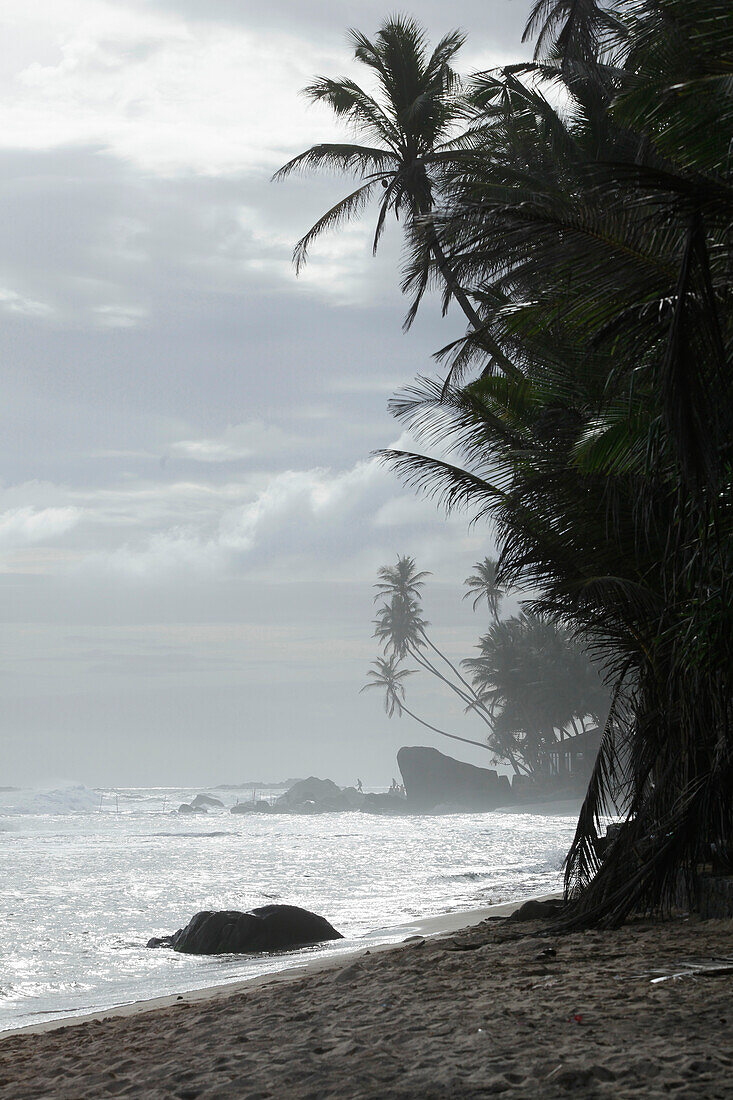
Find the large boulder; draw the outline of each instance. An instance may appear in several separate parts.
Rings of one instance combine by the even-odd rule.
[[[178,813],[181,814],[207,813],[208,812],[205,806],[183,803],[178,807]]]
[[[297,810],[301,812],[317,812],[322,803],[327,803],[323,810],[329,810],[337,807],[342,808],[341,790],[333,781],[312,776],[294,784],[288,791],[276,800],[275,805],[280,810]]]
[[[414,746],[400,748],[397,759],[407,794],[407,806],[413,811],[428,811],[448,807],[454,811],[481,811],[490,810],[509,804],[513,801],[509,779],[493,770],[481,768],[452,758],[431,747]]]
[[[172,947],[176,952],[207,955],[266,952],[291,949],[325,941],[344,938],[325,918],[296,906],[273,904],[245,912],[233,911],[203,911],[196,914],[187,925],[170,936],[149,939],[147,947]]]
[[[195,809],[200,808],[214,807],[223,808],[224,804],[219,798],[209,795],[200,793],[192,800],[191,804]]]
[[[564,905],[563,899],[548,898],[543,900],[539,899],[531,899],[525,902],[507,917],[508,921],[520,922],[551,918],[560,915]]]

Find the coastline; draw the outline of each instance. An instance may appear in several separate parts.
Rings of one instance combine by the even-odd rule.
[[[366,951],[373,954],[400,948],[406,938],[413,936],[433,937],[453,933],[492,917],[507,916],[527,899],[521,899],[468,910],[452,912],[420,918],[392,927],[377,930],[345,950],[336,948],[333,954],[293,962],[284,968],[233,981],[194,988],[177,993],[148,998],[87,1012],[75,1013],[49,1020],[0,1031],[0,1043],[13,1036],[42,1034],[63,1028],[114,1018],[122,1018],[185,1004],[219,1000],[261,987],[295,980],[349,965]],[[402,939],[381,941],[377,938],[380,934],[391,937],[399,935]],[[561,896],[556,894],[542,895],[540,900]],[[288,953],[296,960],[299,953]]]
[[[684,974],[680,967],[684,959],[719,957],[731,952],[733,921],[680,917],[664,923],[641,919],[616,930],[554,935],[544,922],[520,924],[486,920],[460,931],[364,951],[354,958],[273,979],[248,983],[237,991],[226,988],[171,1004],[64,1024],[45,1031],[7,1033],[0,1045],[0,1100],[62,1100],[126,1095],[184,1100],[224,1098],[256,1100],[286,1096],[300,1100],[408,1098],[419,1100],[485,1100],[498,1094],[529,1099],[571,1097],[647,1100],[677,1095],[708,1100],[733,1096],[733,1029],[730,1025],[731,973]]]

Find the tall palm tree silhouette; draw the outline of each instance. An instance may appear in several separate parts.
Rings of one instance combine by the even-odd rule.
[[[441,174],[455,156],[458,145],[453,131],[464,109],[458,94],[459,80],[451,64],[466,36],[457,29],[445,35],[432,52],[428,53],[425,33],[415,20],[398,15],[385,22],[372,41],[355,28],[348,32],[355,58],[371,70],[378,84],[377,96],[371,96],[353,80],[319,77],[303,91],[312,101],[325,103],[354,130],[356,138],[371,143],[320,143],[297,155],[275,173],[274,181],[307,169],[339,170],[360,177],[359,186],[325,213],[296,244],[293,258],[298,272],[307,261],[309,247],[319,236],[361,214],[376,192],[382,190],[373,242],[375,254],[389,213],[403,217],[409,245],[418,261],[419,275],[408,280],[414,296],[404,324],[409,329],[430,279],[432,260],[446,286],[444,306],[454,297],[473,329],[480,333],[478,341],[506,371],[513,367],[490,333],[456,276],[436,230],[433,214],[436,195],[440,190]]]
[[[396,713],[399,717],[404,712],[424,727],[449,739],[473,745],[485,749],[490,748],[487,744],[447,732],[424,720],[407,706],[403,681],[408,676],[414,674],[414,670],[400,669],[400,659],[393,653],[385,657],[378,657],[367,672],[368,682],[361,687],[361,692],[375,688],[385,691],[384,710],[390,718]]]
[[[490,710],[483,698],[445,653],[437,647],[427,632],[429,624],[422,616],[422,591],[429,572],[418,571],[415,559],[407,554],[398,557],[394,565],[381,567],[378,572],[375,601],[380,601],[375,622],[374,635],[382,645],[385,656],[376,660],[368,675],[371,681],[366,687],[382,687],[386,691],[385,707],[390,715],[406,713],[427,728],[452,739],[493,751],[492,745],[488,740],[482,742],[449,733],[426,722],[406,706],[402,675],[395,675],[400,663],[405,658],[412,660],[422,669],[438,679],[461,700],[466,710],[474,714],[491,730],[492,724]],[[510,752],[509,761],[518,770],[516,762]]]
[[[493,559],[487,557],[474,565],[475,572],[464,581],[467,590],[463,598],[472,598],[472,605],[474,612],[482,601],[486,600],[490,614],[494,620],[498,620],[499,608],[505,591],[497,584],[497,575],[498,563]]]
[[[361,692],[375,687],[385,691],[384,707],[385,711],[390,719],[395,713],[401,716],[405,700],[405,689],[402,681],[408,676],[414,674],[414,670],[404,669],[399,669],[399,659],[393,654],[388,657],[376,659],[366,675],[370,681],[361,688]]]

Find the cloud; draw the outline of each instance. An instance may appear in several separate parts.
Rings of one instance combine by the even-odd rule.
[[[9,312],[39,318],[47,317],[53,313],[53,309],[45,303],[35,301],[7,288],[0,288],[0,308]]]
[[[219,483],[198,480],[137,482],[113,487],[73,488],[38,482],[4,488],[0,496],[0,545],[8,551],[43,543],[49,548],[33,558],[35,572],[75,578],[74,583],[94,587],[102,579],[179,587],[195,579],[258,578],[265,583],[335,580],[368,582],[378,565],[402,552],[417,553],[436,569],[458,552],[471,553],[484,536],[468,532],[464,516],[446,520],[431,503],[402,490],[396,478],[374,458],[339,469],[320,467],[244,473]],[[5,571],[27,572],[29,558],[22,556],[6,560]]]
[[[267,32],[280,28],[291,33],[296,31],[307,39],[316,39],[343,46],[347,26],[355,24],[369,36],[381,25],[389,11],[382,0],[361,0],[347,11],[339,0],[311,0],[307,5],[294,0],[272,0],[266,5],[245,0],[209,0],[203,5],[200,0],[133,0],[137,5],[175,13],[192,21],[218,22],[231,27],[245,27]],[[469,32],[469,45],[474,42],[484,51],[513,50],[515,56],[522,50],[520,39],[530,8],[530,3],[515,0],[455,0],[448,10],[443,0],[421,0],[417,16],[433,39],[458,26]]]
[[[80,509],[73,507],[52,507],[39,509],[29,506],[12,508],[0,513],[0,548],[7,549],[33,545],[59,538],[79,523],[82,513]]]
[[[170,453],[200,463],[226,463],[239,461],[257,456],[261,459],[277,454],[281,455],[291,453],[298,442],[297,437],[271,424],[266,424],[261,421],[252,421],[244,423],[227,426],[218,437],[181,440],[173,442],[170,447]]]
[[[94,144],[147,172],[169,177],[191,172],[209,176],[264,170],[269,173],[307,142],[332,140],[339,130],[326,108],[311,108],[299,93],[317,72],[369,78],[365,68],[353,62],[345,42],[347,27],[358,13],[345,14],[336,4],[304,5],[286,0],[258,12],[251,4],[189,3],[183,0],[157,4],[95,0],[37,1],[18,10],[6,32],[9,59],[18,59],[5,73],[3,95],[0,101],[0,146],[7,148],[42,150],[70,144]],[[466,3],[447,20],[436,1],[420,12],[435,36],[462,22],[473,34],[474,43],[465,61],[467,68],[492,66],[517,57],[506,53],[506,42],[517,42],[523,14],[505,0],[494,0],[494,18],[487,23],[485,5]],[[358,23],[370,34],[385,17],[381,4],[361,2]]]
[[[327,111],[308,108],[298,91],[317,72],[347,74],[346,22],[374,31],[386,12],[375,0],[361,0],[347,16],[336,0],[275,0],[264,6],[247,0],[36,0],[17,9],[5,30],[0,68],[0,357],[3,363],[0,512],[5,659],[25,666],[4,679],[4,729],[17,735],[18,759],[41,757],[55,746],[98,782],[109,745],[122,755],[106,775],[120,783],[134,734],[142,737],[139,780],[151,777],[150,743],[160,746],[160,780],[170,782],[171,759],[198,778],[202,761],[182,746],[187,738],[207,756],[215,737],[200,739],[200,728],[222,730],[222,698],[230,698],[227,723],[238,745],[242,728],[261,731],[262,763],[296,743],[339,745],[356,760],[359,741],[373,745],[380,718],[365,696],[361,732],[342,734],[365,664],[349,647],[370,648],[371,585],[376,567],[406,551],[436,573],[435,600],[485,551],[486,532],[467,533],[463,516],[446,521],[430,502],[419,501],[368,455],[395,434],[386,395],[430,368],[430,353],[464,331],[463,317],[443,319],[430,301],[406,338],[400,331],[405,305],[399,294],[400,226],[391,225],[375,262],[368,243],[374,216],[318,242],[300,280],[290,266],[293,243],[349,186],[339,177],[316,176],[270,185],[270,171],[293,153],[338,131]],[[447,14],[437,0],[427,0],[420,12],[434,35],[459,22],[474,32],[467,65],[497,61],[509,0],[465,0]],[[195,684],[185,658],[141,644],[139,635],[118,646],[118,630],[140,623],[165,645],[164,622],[188,629],[202,670]],[[227,623],[252,623],[250,632],[222,639],[215,669],[210,663],[214,636]],[[337,707],[322,691],[325,678],[344,685]],[[279,711],[299,677],[310,692]],[[275,676],[288,688],[274,693],[266,685]],[[84,624],[89,641],[72,643]]]
[[[192,25],[174,13],[137,10],[129,5],[90,0],[54,11],[46,4],[35,4],[17,13],[15,35],[36,37],[37,48],[53,58],[50,63],[33,60],[14,73],[14,95],[0,103],[0,143],[6,148],[42,150],[68,144],[95,144],[146,171],[165,176],[191,172],[214,176],[259,167],[274,170],[307,126],[317,141],[333,133],[333,124],[325,111],[306,114],[308,108],[298,94],[315,70],[331,70],[341,59],[312,42],[309,47],[284,29],[264,33],[213,23]]]
[[[226,493],[187,483],[166,490],[161,487],[148,498],[131,497],[117,514],[131,518],[134,510],[140,515],[139,533],[133,538],[122,523],[107,550],[84,556],[78,567],[158,584],[198,575],[258,576],[271,583],[281,580],[369,579],[378,565],[400,552],[424,554],[431,566],[438,566],[460,550],[470,554],[486,537],[469,533],[463,516],[446,521],[431,503],[402,492],[394,477],[374,458],[342,470],[319,468],[283,471],[268,478],[260,485],[231,483]]]
[[[143,307],[131,305],[115,304],[107,304],[93,307],[93,311],[101,327],[114,329],[134,327],[148,315],[148,311]]]

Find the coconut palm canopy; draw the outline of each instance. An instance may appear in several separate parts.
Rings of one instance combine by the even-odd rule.
[[[463,599],[471,598],[474,612],[481,602],[485,601],[493,618],[497,619],[504,591],[497,581],[497,571],[498,563],[492,559],[487,557],[475,565],[475,572],[468,577],[464,583],[467,589]]]
[[[504,754],[509,749],[524,761],[532,775],[551,774],[551,754],[557,743],[584,731],[587,719],[596,724],[605,722],[609,705],[608,694],[583,649],[568,632],[551,621],[524,612],[503,621],[496,618],[478,644],[479,655],[463,661],[478,695],[491,712],[493,723],[493,744]]]
[[[294,247],[296,271],[307,261],[309,248],[319,236],[362,214],[373,198],[380,197],[372,250],[376,253],[389,214],[403,218],[411,258],[409,286],[413,299],[404,324],[409,328],[431,279],[431,259],[436,265],[445,290],[444,308],[455,298],[480,342],[505,367],[511,366],[454,275],[451,264],[432,225],[431,214],[447,168],[461,142],[456,142],[456,127],[464,109],[459,80],[452,64],[465,39],[463,32],[449,31],[431,51],[422,28],[411,18],[397,16],[386,21],[372,41],[357,29],[348,32],[355,59],[366,67],[377,88],[373,96],[352,80],[318,77],[303,93],[314,102],[325,103],[351,130],[356,140],[348,143],[322,143],[311,147],[285,164],[273,177],[279,181],[296,172],[317,169],[342,172],[359,180],[358,186],[319,218]]]
[[[430,209],[411,207],[411,240],[403,286],[418,296],[429,275],[461,288],[478,317],[465,336],[441,350],[442,375],[423,378],[393,401],[393,411],[425,446],[425,453],[390,451],[384,458],[404,479],[449,508],[464,507],[479,522],[490,518],[499,542],[498,586],[521,586],[537,594],[529,612],[570,632],[601,661],[614,700],[567,865],[567,889],[576,922],[617,922],[637,908],[665,908],[685,882],[693,898],[700,867],[733,851],[733,593],[733,397],[730,223],[733,219],[733,10],[728,0],[619,0],[613,3],[538,0],[527,31],[537,39],[536,61],[476,75],[463,89],[465,131],[442,161]],[[604,811],[618,792],[628,821],[600,864],[597,841]],[[435,447],[458,458],[435,457]],[[447,275],[438,253],[450,259]]]
[[[454,662],[436,645],[423,614],[422,598],[428,573],[417,569],[415,559],[406,555],[379,570],[375,601],[378,605],[374,633],[383,650],[368,673],[367,688],[380,687],[385,693],[385,710],[390,717],[406,713],[422,725],[441,735],[489,749],[495,760],[511,765],[516,773],[547,777],[553,772],[550,754],[557,742],[582,732],[587,718],[599,722],[608,711],[608,695],[588,657],[570,634],[555,623],[524,613],[519,617],[498,621],[498,602],[501,592],[496,583],[497,563],[489,557],[477,563],[465,583],[475,611],[480,603],[487,600],[493,620],[488,632],[478,643],[479,656]],[[485,729],[483,742],[441,730],[407,707],[405,677],[421,671],[428,673],[459,700],[466,715],[483,723]],[[415,667],[402,668],[403,661],[411,661]]]
[[[733,743],[731,739],[731,463],[733,436],[730,257],[733,18],[729,4],[652,0],[615,6],[622,30],[593,64],[569,59],[475,78],[472,101],[486,120],[485,138],[455,174],[453,194],[436,219],[452,250],[459,276],[483,305],[522,378],[497,376],[483,369],[484,351],[469,338],[453,350],[451,384],[426,378],[394,401],[394,412],[428,442],[447,440],[464,456],[462,466],[422,455],[392,452],[387,458],[408,481],[439,497],[448,508],[465,504],[477,518],[492,517],[500,532],[500,583],[522,584],[537,592],[534,611],[569,625],[601,658],[615,699],[568,863],[568,889],[580,920],[620,921],[632,908],[669,904],[683,875],[693,895],[699,866],[730,847],[733,834]],[[614,790],[623,791],[627,824],[601,866],[596,854],[602,816]]]

